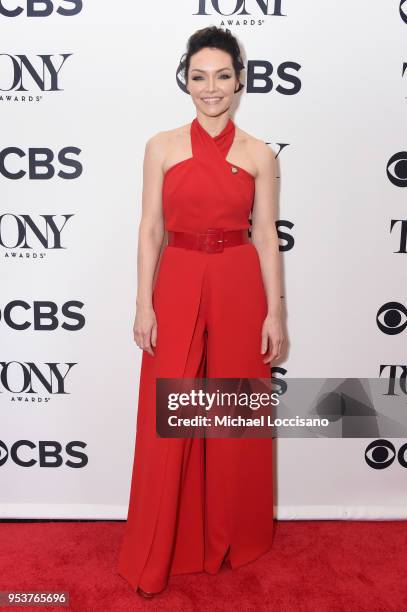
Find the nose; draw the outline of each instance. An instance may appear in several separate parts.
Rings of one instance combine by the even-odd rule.
[[[215,83],[216,81],[216,76],[214,75],[209,75],[208,84],[208,92],[211,93],[215,91],[216,89]]]

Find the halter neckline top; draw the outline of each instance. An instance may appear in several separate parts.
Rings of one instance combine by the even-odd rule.
[[[214,136],[210,135],[200,123],[196,116],[191,123],[191,130],[197,132],[198,137],[200,137],[203,141],[209,137],[211,139],[215,142],[219,150],[226,159],[226,157],[233,142],[235,134],[235,126],[233,121],[229,118],[225,126],[220,133]]]
[[[164,174],[162,190],[162,200],[165,229],[169,231],[205,231],[209,228],[238,229],[248,229],[250,225],[249,218],[253,205],[255,189],[255,178],[246,170],[226,160],[227,155],[235,138],[235,125],[230,117],[219,135],[211,136],[195,116],[190,125],[190,137],[192,156],[174,164]]]

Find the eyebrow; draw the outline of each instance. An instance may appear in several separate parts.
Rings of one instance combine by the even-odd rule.
[[[231,69],[230,66],[226,66],[226,67],[221,68],[216,71],[217,72],[219,72],[226,69]],[[190,72],[194,71],[205,72],[207,71],[200,69],[196,68],[194,68],[190,70],[192,71]]]

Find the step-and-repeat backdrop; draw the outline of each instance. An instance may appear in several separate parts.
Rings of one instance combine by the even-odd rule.
[[[142,169],[145,141],[155,133],[187,123],[197,115],[191,99],[178,84],[175,71],[190,34],[210,24],[229,28],[239,39],[246,68],[242,76],[246,88],[237,97],[233,118],[238,126],[268,143],[278,160],[278,221],[289,347],[287,358],[271,367],[273,377],[384,378],[394,381],[394,393],[406,398],[407,129],[406,112],[407,80],[407,1],[386,2],[365,0],[353,3],[336,0],[184,0],[149,3],[97,0],[0,0],[0,185],[1,189],[0,238],[1,291],[0,308],[0,463],[1,517],[6,518],[126,518],[134,447],[141,352],[134,343],[132,330],[135,312],[137,235],[141,211]],[[407,518],[407,439],[372,439],[276,439],[276,518]]]

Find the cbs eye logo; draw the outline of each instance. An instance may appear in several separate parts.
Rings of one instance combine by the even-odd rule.
[[[406,169],[407,155],[407,151],[401,151],[394,154],[389,160],[387,164],[386,169],[387,176],[390,182],[394,185],[398,187],[407,187],[407,176]]]
[[[407,0],[401,0],[400,3],[399,7],[400,15],[402,19],[406,24],[407,22]]]
[[[367,464],[374,469],[380,470],[389,467],[394,461],[397,455],[398,462],[402,467],[407,468],[407,443],[403,444],[397,453],[394,446],[390,441],[383,439],[379,439],[370,443],[366,449],[365,454],[365,459]]]
[[[389,302],[380,307],[376,317],[376,322],[379,329],[384,333],[390,335],[395,335],[404,331],[407,326],[407,309],[403,304],[396,302]]]

